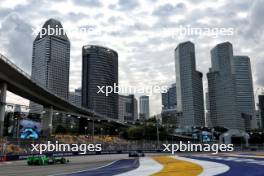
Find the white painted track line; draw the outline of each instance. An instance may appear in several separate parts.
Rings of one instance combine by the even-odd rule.
[[[183,157],[175,156],[171,156],[177,159],[192,162],[198,164],[203,167],[203,172],[198,176],[212,176],[220,174],[227,172],[230,168],[230,167],[224,164],[210,161],[207,161],[194,159]]]
[[[137,169],[121,174],[117,175],[120,176],[148,176],[160,171],[161,170],[163,169],[163,166],[151,158],[149,157],[143,157],[139,159],[140,165]]]

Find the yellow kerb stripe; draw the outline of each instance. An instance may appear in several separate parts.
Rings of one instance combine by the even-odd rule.
[[[152,175],[153,176],[196,176],[203,172],[203,168],[199,165],[191,162],[180,160],[178,160],[168,156],[154,156],[156,157],[151,157],[158,162],[163,165],[163,169],[159,172]]]

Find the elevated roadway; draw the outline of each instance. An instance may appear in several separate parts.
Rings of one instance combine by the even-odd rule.
[[[3,134],[3,129],[5,112],[6,98],[6,92],[7,90],[15,94],[27,99],[35,102],[44,106],[45,108],[50,109],[48,117],[52,118],[53,113],[53,109],[78,114],[87,118],[114,121],[118,122],[118,121],[93,112],[92,110],[82,107],[76,105],[71,103],[67,100],[60,97],[56,95],[47,89],[42,85],[36,81],[32,79],[30,75],[18,67],[6,57],[0,54],[0,113],[0,136],[4,135]],[[49,122],[52,120],[50,119],[47,121]]]

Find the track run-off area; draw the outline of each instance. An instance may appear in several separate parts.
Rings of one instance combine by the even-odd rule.
[[[138,158],[130,158],[126,155],[108,155],[88,156],[74,157],[70,158],[70,163],[63,165],[37,166],[27,166],[25,161],[19,161],[4,163],[0,164],[0,175],[49,175],[72,176],[109,176],[113,175],[124,176],[198,176],[211,176],[215,175],[228,176],[264,176],[264,157],[263,153],[254,154],[246,153],[240,154],[236,153],[222,154],[217,155],[209,154],[185,154],[183,153],[179,155],[171,155],[153,154]]]

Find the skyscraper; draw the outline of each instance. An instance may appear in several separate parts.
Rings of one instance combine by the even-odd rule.
[[[81,89],[79,88],[80,89],[75,89],[75,91],[74,92],[70,92],[69,95],[69,101],[74,104],[78,106],[81,106],[82,105],[81,100],[82,102]]]
[[[168,89],[166,93],[162,93],[162,110],[172,109],[176,109],[177,104],[176,95],[176,84],[172,84],[170,88]]]
[[[259,97],[259,107],[261,119],[262,124],[261,125],[263,129],[264,127],[264,95],[259,95],[258,99]]]
[[[182,113],[178,113],[176,109],[177,106],[176,85],[175,83],[170,86],[172,87],[169,87],[166,93],[163,93],[161,94],[162,98],[162,111],[161,113],[162,123],[168,125],[174,125],[178,127],[179,126],[179,122],[180,114]]]
[[[139,100],[140,112],[140,118],[148,119],[150,117],[149,112],[149,96],[140,96]]]
[[[182,112],[182,116],[180,119],[180,126],[204,126],[205,122],[204,111],[203,90],[202,77],[202,73],[196,70],[195,53],[194,44],[188,41],[180,44],[176,47],[175,52],[176,81],[177,99],[177,111]]]
[[[57,20],[53,19],[49,19],[44,24],[41,31],[35,39],[33,43],[32,68],[32,79],[49,90],[53,93],[64,99],[68,99],[69,83],[70,54],[70,42],[67,36],[63,30],[62,24]],[[43,107],[35,103],[31,102],[30,105],[31,112],[36,113],[40,113]],[[50,29],[56,30],[61,32],[48,34],[47,31]],[[44,33],[45,35],[40,35]],[[44,32],[46,31],[46,34]]]
[[[256,115],[256,120],[257,128],[255,129],[263,129],[262,124],[261,114],[260,110],[256,110],[255,115],[256,113],[255,117]]]
[[[98,86],[102,87],[103,86],[114,86],[114,84],[118,85],[118,56],[117,52],[111,49],[105,47],[93,45],[88,45],[84,46],[83,45],[82,54],[82,104],[83,106],[89,109],[91,109],[98,113],[106,116],[110,118],[117,119],[118,117],[118,94],[113,92],[107,95],[99,91]]]
[[[207,127],[212,127],[210,115],[210,107],[209,98],[208,89],[205,94],[205,122]]]
[[[244,118],[245,122],[245,126],[247,130],[255,128],[257,128],[257,125],[255,113],[255,104],[253,87],[252,74],[251,69],[250,58],[247,56],[234,56],[232,62],[232,67],[234,71],[235,76],[236,88],[236,98],[238,105],[239,111],[242,117]]]
[[[233,52],[232,43],[227,42],[216,45],[216,47],[211,50],[211,60],[212,66],[209,70],[209,73],[207,74],[208,80],[208,86],[210,115],[212,126],[220,126],[231,129],[238,129],[245,130],[245,123],[244,119],[240,115],[239,110],[236,98],[236,88],[234,70],[235,70],[232,66]]]
[[[138,110],[137,105],[138,107],[137,100],[134,95],[129,95],[127,96],[123,95],[119,95],[119,120],[125,122],[130,121],[134,121],[138,119]]]

